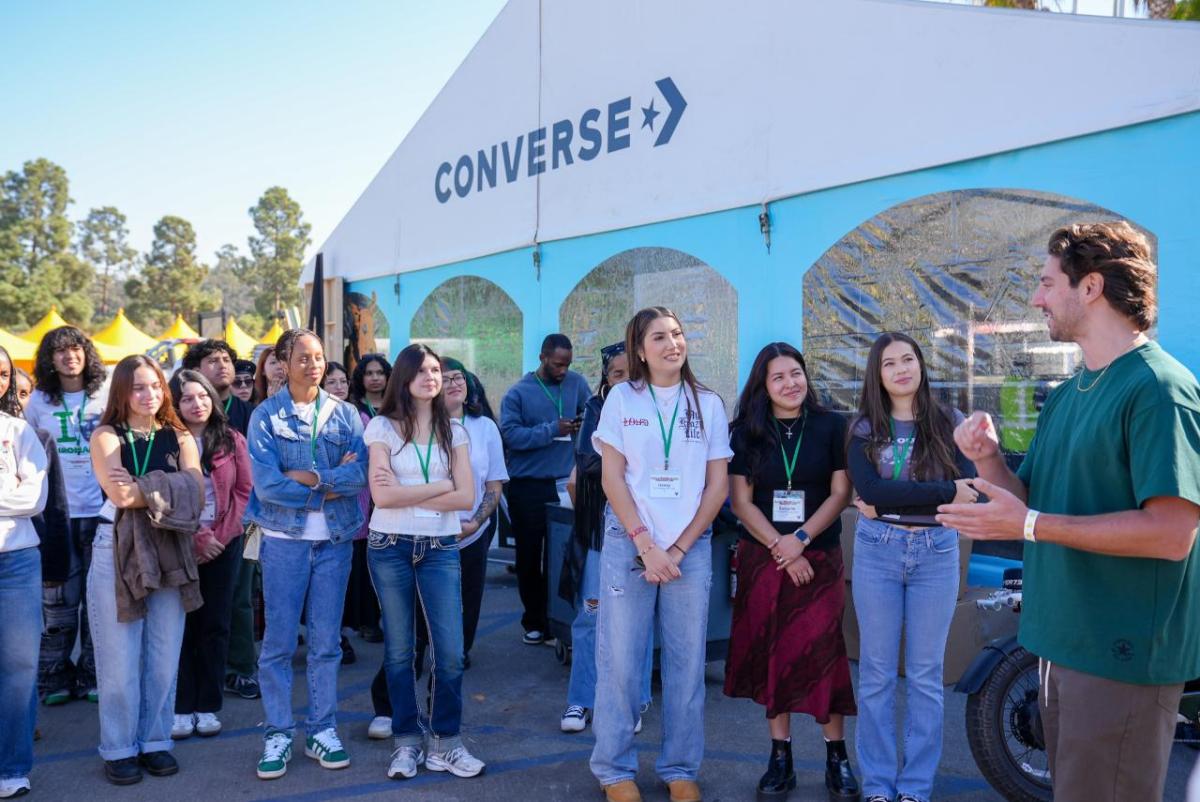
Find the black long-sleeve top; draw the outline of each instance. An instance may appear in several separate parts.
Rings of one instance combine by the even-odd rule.
[[[69,577],[71,557],[70,548],[70,523],[68,495],[55,441],[45,432],[38,430],[37,434],[46,452],[47,458],[47,500],[42,512],[32,518],[32,522],[38,534],[42,568],[42,582],[66,582]]]
[[[863,501],[875,507],[878,515],[929,516],[936,514],[938,505],[951,502],[956,494],[954,479],[975,477],[976,473],[973,463],[955,447],[956,477],[923,481],[913,480],[910,473],[911,451],[898,479],[893,479],[893,461],[897,443],[901,449],[912,441],[914,427],[911,421],[897,421],[896,442],[884,447],[879,454],[878,462],[871,456],[869,423],[861,418],[853,424],[847,456],[847,466],[856,491]],[[955,423],[961,422],[963,416],[955,410]]]
[[[574,536],[566,551],[558,590],[560,597],[573,602],[582,574],[588,550],[599,551],[603,544],[603,513],[607,501],[602,486],[602,457],[592,446],[592,435],[598,425],[604,401],[599,395],[593,395],[585,404],[580,428],[574,447],[576,482],[576,495],[574,513]]]

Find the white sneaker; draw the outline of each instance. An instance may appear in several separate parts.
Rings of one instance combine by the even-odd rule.
[[[194,714],[175,714],[173,724],[171,731],[171,738],[175,740],[179,740],[186,739],[195,733],[195,718]]]
[[[318,760],[323,769],[341,769],[350,766],[350,760],[334,728],[330,727],[306,739],[305,756]]]
[[[23,777],[0,779],[0,799],[6,799],[22,795],[28,793],[31,787],[28,779]]]
[[[641,732],[643,728],[643,718],[640,714],[635,725],[634,733],[637,734]]]
[[[288,763],[292,756],[292,738],[285,733],[275,732],[265,738],[263,752],[257,767],[257,776],[261,779],[267,780],[282,777],[286,772]]]
[[[459,745],[445,752],[439,753],[430,753],[425,760],[425,767],[434,771],[447,771],[459,777],[466,778],[475,777],[484,771],[485,767],[484,763],[471,755],[464,746]]]
[[[375,716],[370,722],[367,733],[369,739],[378,740],[383,740],[392,736],[392,718],[384,716]]]
[[[418,764],[425,761],[425,754],[421,747],[409,744],[398,747],[392,752],[392,759],[386,775],[391,779],[406,779],[414,777],[417,773]]]
[[[590,710],[581,706],[575,705],[571,705],[566,708],[560,722],[560,728],[563,733],[574,733],[581,732],[586,728],[591,716]]]
[[[221,733],[222,725],[215,713],[197,713],[195,716],[195,732],[202,737],[211,737]]]

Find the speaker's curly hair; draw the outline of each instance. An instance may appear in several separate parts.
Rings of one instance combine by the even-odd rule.
[[[1058,229],[1051,235],[1048,245],[1049,254],[1060,259],[1062,270],[1073,288],[1087,275],[1097,273],[1104,279],[1103,296],[1116,311],[1135,322],[1141,332],[1152,328],[1157,320],[1157,269],[1151,257],[1151,250],[1147,237],[1124,220],[1110,223],[1077,224]]]
[[[62,402],[63,392],[60,378],[53,364],[53,358],[56,351],[61,348],[78,347],[83,349],[85,356],[84,379],[84,390],[87,396],[93,396],[103,384],[107,375],[107,371],[92,341],[78,328],[69,325],[56,328],[46,333],[39,345],[35,356],[34,373],[36,388],[46,394],[52,403],[57,404]]]

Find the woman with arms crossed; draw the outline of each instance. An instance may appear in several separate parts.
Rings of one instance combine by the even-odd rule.
[[[698,382],[687,361],[687,343],[677,315],[662,306],[640,310],[626,327],[630,380],[611,389],[592,440],[602,453],[602,485],[608,499],[599,583],[603,591],[598,626],[596,707],[593,725],[596,742],[590,766],[610,802],[633,802],[641,798],[636,782],[637,754],[633,741],[641,700],[645,650],[657,623],[661,638],[661,672],[663,687],[663,747],[655,768],[676,802],[695,802],[701,798],[697,779],[704,748],[704,665],[711,565],[711,523],[727,496],[728,423],[721,399]]]

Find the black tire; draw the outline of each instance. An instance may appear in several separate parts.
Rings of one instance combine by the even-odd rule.
[[[966,733],[972,755],[986,781],[1008,802],[1050,802],[1053,798],[1037,706],[1038,692],[1038,662],[1035,655],[1018,646],[998,664],[978,692],[969,696],[966,705]]]
[[[558,638],[554,648],[555,650],[555,656],[559,663],[565,666],[569,666],[571,661],[570,651],[564,644],[562,638]]]

